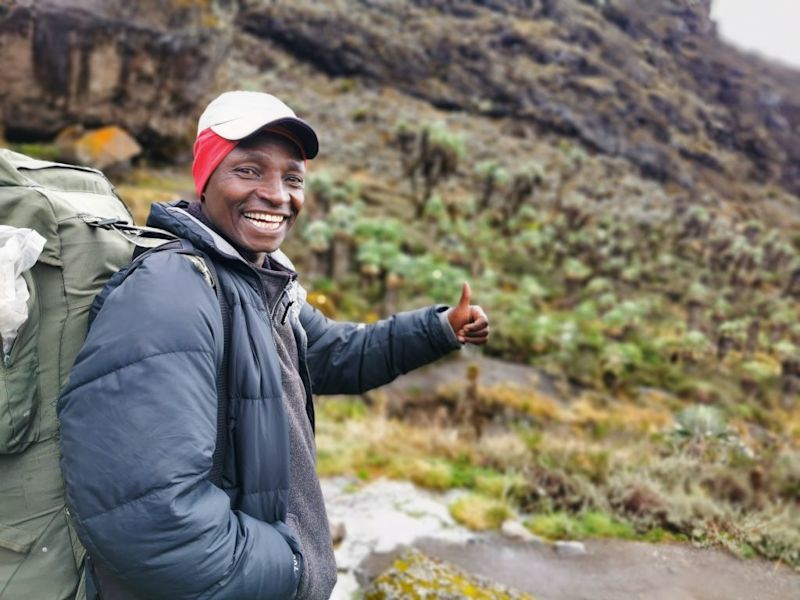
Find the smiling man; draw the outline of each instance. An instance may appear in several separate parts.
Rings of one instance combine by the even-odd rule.
[[[470,304],[467,284],[456,307],[435,306],[396,315],[372,325],[333,322],[307,304],[292,264],[278,249],[303,208],[307,161],[317,156],[316,132],[277,98],[263,93],[235,91],[215,98],[200,118],[193,171],[199,202],[154,205],[147,224],[170,231],[182,240],[179,251],[161,250],[145,255],[126,276],[113,279],[99,297],[96,316],[60,401],[62,464],[68,500],[76,529],[90,556],[89,580],[104,598],[326,599],[336,582],[336,568],[324,504],[317,475],[312,394],[354,394],[382,385],[467,343],[484,344],[489,335],[488,319],[481,308]],[[202,262],[213,267],[215,287],[226,301],[219,303]],[[221,436],[217,430],[217,406],[227,406]],[[187,251],[195,251],[203,261],[187,259]]]

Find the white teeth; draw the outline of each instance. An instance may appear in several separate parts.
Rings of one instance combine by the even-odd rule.
[[[260,229],[267,230],[277,230],[281,226],[281,222],[270,222],[260,221],[252,219],[247,220],[256,227]]]
[[[281,215],[275,215],[267,213],[257,212],[247,212],[243,214],[247,218],[253,220],[279,223],[283,221],[285,217]]]
[[[265,230],[269,230],[273,231],[278,229],[286,218],[280,215],[275,215],[267,213],[257,212],[248,212],[244,214],[245,218],[256,227]]]

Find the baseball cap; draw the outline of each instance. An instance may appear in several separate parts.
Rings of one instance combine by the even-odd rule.
[[[243,91],[238,90],[225,92],[213,100],[206,108],[200,117],[198,124],[198,137],[205,129],[210,129],[222,138],[233,141],[238,141],[268,126],[283,128],[291,132],[303,151],[305,158],[312,159],[317,155],[319,148],[318,139],[312,127],[304,121],[298,118],[291,108],[275,96],[263,92]]]

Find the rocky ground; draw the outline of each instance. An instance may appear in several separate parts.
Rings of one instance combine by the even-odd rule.
[[[418,489],[409,483],[381,480],[362,486],[355,479],[335,478],[322,481],[331,523],[344,525],[346,534],[336,551],[339,577],[333,600],[349,600],[369,586],[371,581],[390,567],[392,561],[410,546],[468,572],[532,595],[539,600],[615,600],[619,598],[669,600],[726,600],[732,598],[758,598],[762,600],[784,600],[800,596],[800,575],[783,565],[759,560],[744,561],[721,551],[695,548],[688,544],[651,544],[605,540],[550,544],[535,538],[521,540],[514,537],[514,527],[505,527],[509,535],[475,533],[455,523],[446,508],[459,491],[437,494]]]

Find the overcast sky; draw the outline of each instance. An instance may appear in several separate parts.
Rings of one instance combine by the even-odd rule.
[[[718,25],[718,31],[723,38],[743,48],[756,51],[766,57],[775,58],[783,62],[800,68],[800,0],[712,0],[712,17]]]

